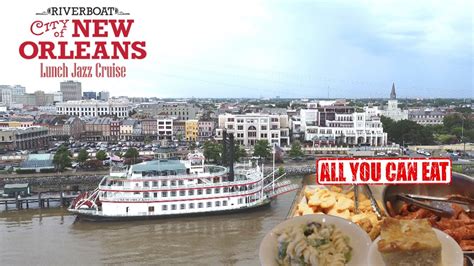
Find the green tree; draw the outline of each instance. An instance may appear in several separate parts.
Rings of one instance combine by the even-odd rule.
[[[220,162],[222,151],[222,145],[219,144],[215,142],[210,141],[206,141],[203,146],[203,153],[207,161],[211,161],[215,163],[216,163]]]
[[[277,175],[280,176],[284,174],[285,172],[285,170],[283,166],[279,166],[278,169]]]
[[[190,151],[194,151],[197,147],[197,146],[195,141],[191,141],[189,144],[189,146],[188,146]]]
[[[300,157],[304,155],[303,151],[302,150],[301,143],[298,141],[293,141],[291,148],[289,152],[289,156],[293,158],[298,157]]]
[[[53,163],[58,171],[63,171],[66,167],[71,166],[71,155],[69,151],[66,147],[62,145],[62,146],[59,147],[53,158]]]
[[[248,156],[247,155],[245,148],[243,146],[236,144],[234,144],[234,157],[235,161],[239,161],[243,158]]]
[[[130,159],[132,163],[136,163],[135,162],[138,158],[139,157],[139,153],[137,149],[132,147],[133,148],[128,149],[124,155],[125,158]]]
[[[85,162],[86,162],[89,157],[89,155],[87,151],[85,150],[87,149],[81,149],[78,154],[77,161],[78,159],[78,161],[81,165]]]
[[[99,150],[96,154],[96,159],[99,160],[103,161],[104,160],[107,158],[107,153],[103,150]]]
[[[391,141],[400,144],[419,144],[426,145],[434,143],[433,129],[430,127],[425,127],[420,125],[413,121],[407,120],[394,121],[391,119],[383,116],[381,120],[383,125],[384,131],[387,132],[388,138]]]
[[[271,148],[269,143],[268,140],[264,139],[262,140],[257,140],[254,146],[254,151],[253,155],[256,156],[258,156],[262,158],[269,158],[271,154]]]

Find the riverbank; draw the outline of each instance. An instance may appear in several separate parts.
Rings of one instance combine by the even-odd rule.
[[[51,190],[56,191],[79,190],[91,190],[96,188],[103,176],[110,173],[107,171],[100,171],[96,172],[79,172],[57,173],[44,173],[21,175],[15,175],[13,174],[0,177],[0,188],[4,187],[5,184],[16,183],[28,183],[31,185],[34,192],[43,192]],[[276,170],[282,165],[287,176],[303,176],[315,173],[315,166],[314,162],[308,163],[304,162],[302,163],[289,163],[276,165]],[[270,174],[272,170],[272,166],[265,166],[264,174]]]

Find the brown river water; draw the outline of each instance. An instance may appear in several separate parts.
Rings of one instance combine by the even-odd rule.
[[[244,213],[196,217],[189,217],[144,221],[101,223],[75,222],[75,217],[62,208],[20,210],[10,210],[6,212],[0,209],[0,265],[72,265],[121,264],[186,265],[259,265],[258,250],[260,242],[268,231],[286,218],[295,197],[295,191],[281,196],[271,203],[270,207]],[[302,179],[294,179],[295,183]]]

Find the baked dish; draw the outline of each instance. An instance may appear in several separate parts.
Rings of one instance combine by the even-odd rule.
[[[381,254],[384,261],[387,266],[437,266],[442,264],[441,251],[441,244],[430,224],[427,220],[399,220],[391,218],[387,218],[382,221],[380,238],[382,239],[378,242],[378,249]]]

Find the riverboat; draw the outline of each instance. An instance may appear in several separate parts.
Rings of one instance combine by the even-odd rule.
[[[80,219],[94,221],[127,220],[134,219],[147,219],[179,216],[202,215],[248,211],[269,205],[276,196],[297,189],[299,185],[293,184],[288,180],[279,181],[284,175],[276,176],[275,167],[270,174],[264,175],[263,165],[254,160],[244,164],[237,164],[230,167],[205,164],[205,159],[202,153],[192,153],[184,160],[157,160],[139,163],[118,171],[112,168],[109,176],[103,177],[98,187],[92,192],[79,195],[72,203],[68,210],[76,215]]]

